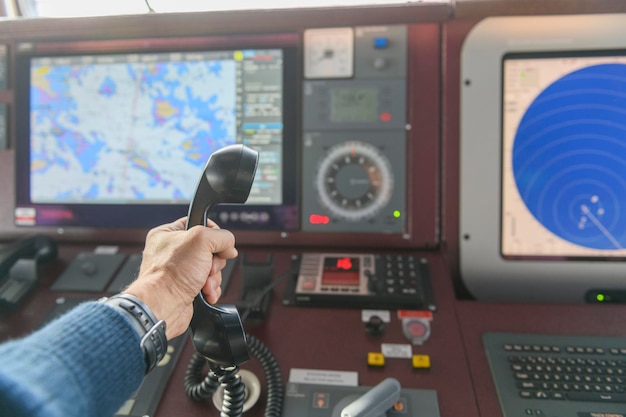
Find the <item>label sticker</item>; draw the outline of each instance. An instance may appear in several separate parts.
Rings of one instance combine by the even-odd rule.
[[[390,311],[386,310],[362,310],[361,315],[362,321],[364,322],[368,322],[371,317],[376,316],[380,317],[381,320],[386,323],[389,323],[391,319],[391,315]]]
[[[297,383],[326,385],[349,386],[358,386],[358,372],[346,371],[320,370],[294,368],[290,369],[289,382]]]
[[[412,349],[411,345],[405,344],[401,344],[383,343],[381,346],[381,350],[385,357],[390,358],[412,358]]]
[[[35,225],[36,221],[36,209],[34,208],[23,207],[19,207],[14,209],[14,216],[15,224],[19,226],[31,226]]]

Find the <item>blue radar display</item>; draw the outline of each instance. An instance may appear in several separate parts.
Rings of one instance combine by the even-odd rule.
[[[515,136],[512,159],[514,177],[520,195],[529,211],[547,229],[564,240],[583,247],[604,250],[626,249],[626,64],[604,64],[586,67],[559,78],[539,94],[525,112]]]

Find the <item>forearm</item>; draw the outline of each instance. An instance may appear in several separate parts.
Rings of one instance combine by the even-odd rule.
[[[103,416],[110,417],[137,388],[141,382],[146,368],[143,353],[139,344],[139,337],[123,315],[109,306],[91,301],[78,307],[26,338],[4,344],[0,348],[0,410],[15,410],[17,417],[20,410],[28,416],[64,417]]]

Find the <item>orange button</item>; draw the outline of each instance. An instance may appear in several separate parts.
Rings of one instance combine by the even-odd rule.
[[[393,410],[399,413],[403,413],[406,412],[406,405],[404,401],[405,400],[401,398],[392,406]]]
[[[313,407],[316,408],[328,408],[329,404],[329,394],[327,393],[315,393],[314,396],[314,402]]]

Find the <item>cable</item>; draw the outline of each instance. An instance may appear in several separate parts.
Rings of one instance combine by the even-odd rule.
[[[220,416],[223,417],[238,417],[242,415],[245,398],[245,386],[238,374],[239,366],[227,367],[218,366],[208,361],[199,353],[195,352],[188,366],[184,381],[184,386],[186,394],[192,399],[198,401],[208,401],[216,390],[220,385],[224,385],[224,394]],[[203,379],[201,374],[205,363],[208,363],[210,370],[206,377]]]
[[[279,366],[274,356],[267,346],[263,342],[256,338],[248,335],[248,344],[250,351],[259,361],[264,369],[267,385],[267,399],[266,404],[265,417],[280,417],[282,414],[284,395],[283,384]]]
[[[148,9],[148,12],[151,13],[156,13],[156,12],[152,7],[150,3],[150,0],[144,0],[145,3]]]
[[[184,381],[184,388],[187,396],[196,401],[209,401],[211,397],[219,385],[218,378],[211,372],[204,378],[202,373],[204,366],[208,361],[202,355],[197,352],[194,352],[186,370]]]
[[[245,400],[245,386],[241,380],[241,377],[238,375],[239,367],[235,366],[226,368],[218,366],[211,366],[215,364],[209,363],[212,372],[217,378],[221,386],[224,386],[224,394],[220,416],[223,417],[238,417],[242,415],[243,411],[243,407]]]
[[[242,415],[243,405],[245,401],[245,386],[237,374],[239,367],[223,368],[212,364],[197,352],[194,352],[186,371],[184,382],[184,388],[187,396],[196,401],[209,401],[219,385],[224,385],[224,399],[222,407],[221,417],[238,417]],[[264,343],[251,335],[247,335],[247,342],[250,353],[258,359],[262,366],[265,374],[267,385],[267,396],[265,417],[280,417],[282,413],[284,394],[282,379],[280,369],[274,355]],[[208,363],[210,370],[206,377],[202,376],[203,367]]]

